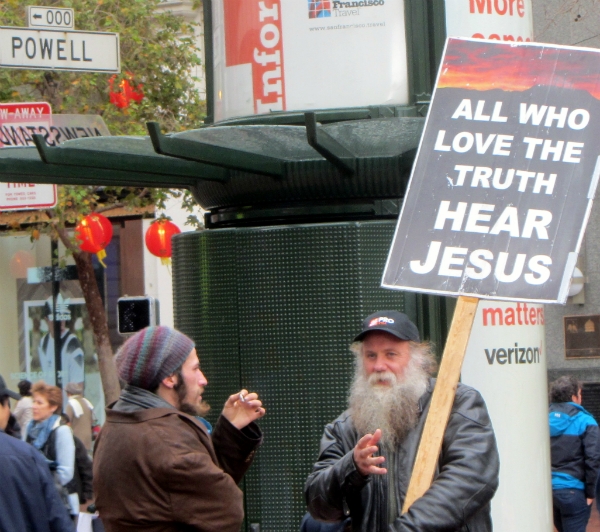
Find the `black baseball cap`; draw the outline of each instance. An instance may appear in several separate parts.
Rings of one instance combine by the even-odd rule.
[[[419,331],[415,325],[406,314],[393,310],[382,310],[367,316],[363,322],[363,327],[361,333],[354,338],[354,341],[362,341],[367,333],[375,330],[387,332],[402,340],[418,342],[420,341]]]
[[[8,396],[16,400],[22,399],[21,398],[21,396],[17,393],[8,389],[5,382],[4,378],[0,375],[0,397],[7,396]]]

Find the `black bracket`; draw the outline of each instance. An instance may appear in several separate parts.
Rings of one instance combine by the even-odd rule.
[[[226,168],[279,178],[283,177],[285,160],[257,153],[250,152],[209,143],[194,139],[190,140],[162,134],[160,130],[160,125],[156,122],[148,122],[146,125],[155,151],[160,154],[209,164]]]
[[[144,150],[133,153],[112,152],[93,148],[94,142],[97,138],[89,140],[90,147],[84,147],[82,141],[77,148],[66,144],[55,147],[48,146],[42,135],[34,133],[33,140],[41,160],[45,163],[49,164],[86,167],[106,170],[107,169],[131,173],[133,177],[137,173],[178,176],[173,178],[174,183],[180,182],[186,186],[193,186],[200,180],[226,182],[229,178],[227,170],[220,167],[168,158],[159,156],[149,146],[144,145]],[[102,141],[119,143],[124,140],[117,137],[103,137]],[[148,143],[148,139],[141,138],[135,142]],[[142,153],[147,150],[147,154]]]
[[[305,122],[308,144],[318,152],[326,159],[338,168],[341,172],[347,176],[352,176],[356,170],[356,156],[325,131],[319,126],[317,126],[316,116],[314,112],[307,112],[305,115]]]

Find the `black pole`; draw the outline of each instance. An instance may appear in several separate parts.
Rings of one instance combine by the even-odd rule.
[[[52,304],[53,320],[52,324],[54,331],[54,349],[55,371],[55,384],[62,390],[63,386],[62,379],[61,339],[61,325],[60,320],[57,320],[57,298],[60,292],[60,282],[57,277],[58,263],[58,241],[55,239],[51,239],[51,249],[52,259],[51,263],[52,271],[52,294],[53,306]]]

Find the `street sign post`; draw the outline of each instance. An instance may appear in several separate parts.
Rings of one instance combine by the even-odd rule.
[[[54,29],[41,30],[30,28],[8,27],[0,27],[0,67],[25,69],[80,71],[114,73],[120,73],[120,60],[119,37],[117,33],[90,32]]]

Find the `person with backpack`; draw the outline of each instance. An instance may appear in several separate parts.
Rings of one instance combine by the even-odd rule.
[[[33,385],[32,389],[33,403],[33,418],[26,429],[25,441],[31,444],[43,454],[53,475],[57,489],[72,516],[77,516],[79,512],[79,499],[77,493],[69,494],[67,485],[73,479],[75,464],[75,445],[71,429],[66,425],[62,424],[60,414],[62,410],[62,392],[58,387],[49,385],[41,380]]]

